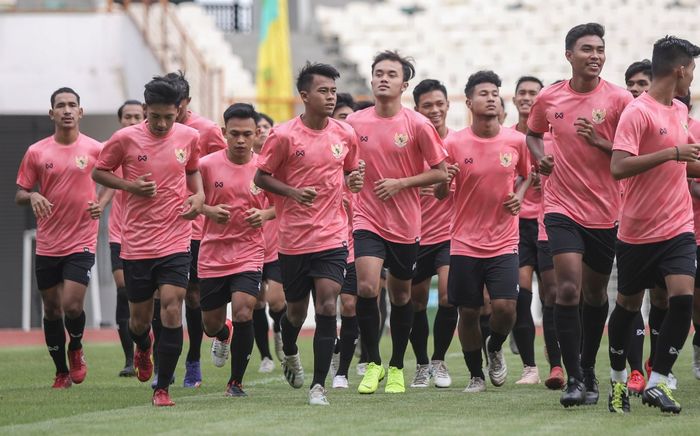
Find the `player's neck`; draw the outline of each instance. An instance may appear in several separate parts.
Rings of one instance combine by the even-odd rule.
[[[481,116],[476,116],[473,121],[471,127],[473,133],[477,136],[483,138],[491,138],[497,136],[500,131],[501,127],[497,116],[491,116],[487,117]]]
[[[327,126],[329,117],[325,114],[321,115],[306,112],[301,115],[301,120],[304,125],[309,128],[313,130],[323,130]]]
[[[447,135],[449,131],[448,127],[444,124],[438,128],[436,129],[441,139],[444,139]]]
[[[57,143],[64,145],[68,145],[73,144],[77,140],[79,136],[79,132],[78,128],[71,128],[67,129],[57,128],[54,134],[54,138]]]
[[[252,152],[244,155],[238,155],[232,152],[233,151],[229,148],[226,149],[226,154],[229,161],[237,165],[242,165],[246,164],[250,162],[252,158]]]
[[[650,87],[647,92],[650,96],[659,103],[666,106],[672,106],[673,100],[676,96],[676,82],[671,78],[660,78],[652,81]]]
[[[516,125],[516,130],[524,134],[526,134],[528,130],[527,123],[528,118],[528,114],[521,114],[520,113],[518,122]]]
[[[383,99],[376,99],[375,106],[375,111],[378,116],[382,118],[390,118],[396,115],[400,112],[402,108],[400,96],[399,98]]]
[[[259,142],[261,143],[256,143],[253,147],[253,152],[256,154],[260,154],[261,150],[262,150],[263,142]]]
[[[596,88],[600,82],[600,77],[590,78],[585,78],[581,76],[574,75],[569,82],[570,87],[576,92],[581,93],[586,93],[591,92],[596,89]]]

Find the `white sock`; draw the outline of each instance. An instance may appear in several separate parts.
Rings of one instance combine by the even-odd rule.
[[[658,385],[659,384],[663,383],[664,384],[668,384],[668,377],[654,371],[652,371],[647,384],[646,389],[649,389]]]
[[[622,383],[626,383],[628,375],[627,374],[627,369],[621,370],[623,371],[618,371],[611,369],[611,381],[616,382]]]

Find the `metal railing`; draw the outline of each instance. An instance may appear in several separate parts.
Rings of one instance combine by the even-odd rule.
[[[235,2],[231,4],[209,3],[200,3],[208,15],[213,17],[218,28],[225,33],[250,33],[253,29],[253,8],[251,4],[246,5]]]

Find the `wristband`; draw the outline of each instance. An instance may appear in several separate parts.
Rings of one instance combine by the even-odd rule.
[[[677,156],[676,160],[679,161],[680,161],[679,147],[677,146],[675,146],[676,152],[676,158]]]

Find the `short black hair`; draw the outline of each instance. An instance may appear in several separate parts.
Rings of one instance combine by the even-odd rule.
[[[525,82],[533,82],[539,84],[540,88],[544,88],[544,85],[542,81],[538,78],[534,76],[521,76],[517,81],[515,90],[517,94],[517,92],[521,84]]]
[[[362,110],[371,107],[375,106],[375,104],[373,101],[365,100],[360,100],[362,101],[357,101],[355,105],[356,111]]]
[[[77,100],[78,104],[80,104],[80,97],[76,91],[69,87],[61,87],[52,93],[50,98],[51,108],[53,108],[55,103],[56,96],[59,94],[64,93],[69,93],[75,95]]]
[[[588,23],[575,26],[569,30],[565,38],[565,50],[572,50],[579,39],[585,36],[591,35],[600,37],[604,41],[605,29],[600,23]]]
[[[228,107],[225,111],[223,115],[224,123],[227,123],[230,119],[234,118],[241,119],[253,119],[256,126],[259,121],[261,117],[251,104],[245,103],[235,103]]]
[[[407,82],[415,77],[415,67],[413,58],[401,56],[398,51],[390,50],[386,50],[377,54],[374,58],[371,67],[372,74],[373,74],[375,67],[378,63],[386,60],[399,62],[402,67],[403,77],[403,81]]]
[[[662,77],[671,73],[674,68],[680,65],[685,66],[689,65],[692,59],[700,55],[700,48],[686,40],[671,36],[667,36],[656,41],[653,47],[652,60],[652,77]]]
[[[464,92],[466,97],[470,98],[471,97],[476,86],[482,83],[491,83],[496,85],[499,89],[502,83],[500,77],[494,72],[490,70],[483,70],[475,73],[469,76]]]
[[[179,89],[181,96],[181,100],[185,100],[190,98],[190,86],[188,81],[186,80],[184,71],[179,70],[176,72],[172,72],[165,75],[165,79],[172,81],[175,86]]]
[[[504,112],[505,112],[505,101],[502,96],[499,95],[499,99],[501,104],[501,106]]]
[[[274,120],[268,115],[264,113],[260,112],[258,112],[258,116],[259,115],[261,119],[265,119],[270,125],[270,126],[274,126]],[[258,122],[260,121],[259,119]]]
[[[424,79],[416,85],[413,91],[413,95],[414,101],[417,107],[421,96],[427,93],[434,91],[441,91],[447,100],[447,92],[446,88],[440,81],[433,79]]]
[[[355,109],[355,103],[354,99],[351,94],[347,93],[338,93],[337,98],[336,105],[334,109],[334,112],[344,107],[348,107],[354,111]]]
[[[144,96],[145,105],[161,104],[179,106],[182,99],[182,96],[180,90],[172,81],[160,76],[155,76],[152,80],[145,85]]]
[[[335,80],[337,80],[340,76],[339,72],[332,65],[321,63],[311,63],[307,61],[305,65],[298,74],[296,83],[296,87],[299,92],[304,91],[309,91],[309,88],[313,82],[313,76],[317,75],[329,78]]]
[[[647,59],[643,59],[643,60],[635,62],[629,65],[624,75],[625,79],[625,82],[629,81],[632,77],[639,73],[642,73],[651,79],[652,74],[651,61]]]
[[[119,121],[122,117],[123,109],[128,105],[137,105],[142,106],[141,102],[137,100],[131,99],[132,100],[127,100],[119,107],[117,113]]]
[[[690,111],[691,107],[691,95],[690,90],[686,96],[677,96],[673,98],[677,100],[684,104]]]

